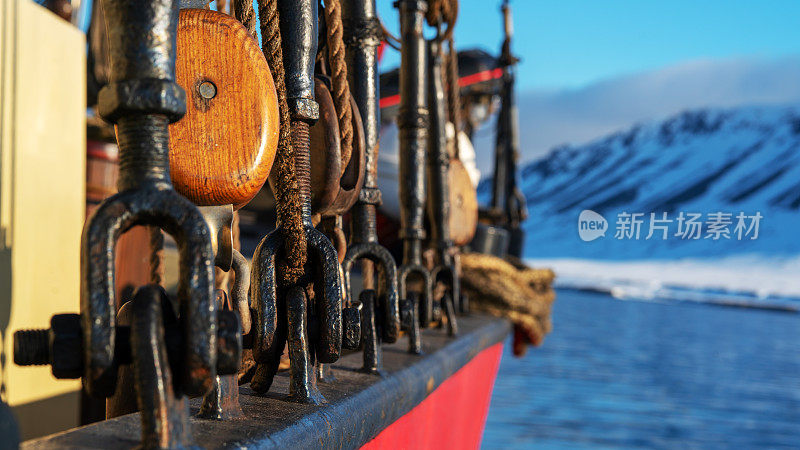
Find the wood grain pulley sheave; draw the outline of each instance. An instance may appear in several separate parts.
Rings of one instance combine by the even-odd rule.
[[[276,88],[267,63],[257,43],[248,33],[242,24],[231,16],[210,10],[185,9],[180,12],[177,42],[176,81],[186,92],[187,113],[182,120],[170,125],[170,172],[175,189],[199,206],[233,204],[236,210],[249,202],[259,191],[268,178],[275,156],[278,142],[279,120]]]
[[[455,245],[462,246],[468,244],[474,236],[478,220],[478,205],[476,189],[472,183],[469,173],[460,159],[452,158],[448,170],[449,189],[451,207],[449,220],[450,236]]]

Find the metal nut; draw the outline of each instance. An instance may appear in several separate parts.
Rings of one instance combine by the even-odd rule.
[[[98,95],[98,114],[107,121],[115,123],[120,117],[131,114],[166,114],[171,124],[183,117],[186,111],[186,95],[184,89],[174,82],[167,80],[145,79],[133,79],[109,84],[103,87]]]
[[[62,379],[72,379],[81,377],[83,370],[82,333],[80,316],[77,314],[61,314],[52,316],[50,332],[51,358],[51,366],[53,375],[57,378]]]

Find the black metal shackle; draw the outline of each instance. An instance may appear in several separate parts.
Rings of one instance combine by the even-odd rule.
[[[443,60],[441,43],[436,39],[432,39],[427,42],[428,58],[428,102],[430,113],[430,127],[427,164],[428,186],[428,215],[430,219],[431,233],[438,257],[438,263],[431,271],[431,280],[433,284],[440,282],[444,283],[448,291],[444,296],[439,306],[440,310],[435,312],[435,320],[441,320],[442,311],[447,319],[448,332],[451,336],[457,333],[457,324],[455,314],[455,302],[460,301],[460,280],[453,256],[454,245],[450,237],[449,223],[450,219],[450,198],[449,173],[450,159],[447,149],[445,98],[443,79]]]
[[[386,281],[386,291],[377,291],[370,289],[365,289],[358,298],[362,299],[365,292],[371,292],[368,306],[361,301],[362,308],[361,317],[362,342],[364,354],[364,370],[370,372],[379,372],[381,368],[381,342],[393,343],[397,341],[401,328],[400,305],[398,294],[398,282],[396,266],[389,251],[375,242],[353,244],[349,247],[342,266],[344,277],[344,286],[347,293],[352,292],[351,283],[351,271],[355,262],[360,260],[367,259],[374,263],[383,274],[382,278]],[[381,330],[380,333],[375,332],[376,328]],[[378,311],[384,313],[379,316]],[[383,294],[378,296],[376,292]]]
[[[403,240],[403,263],[399,270],[399,282],[400,296],[404,301],[408,299],[408,280],[413,276],[419,277],[423,284],[420,322],[426,326],[433,315],[432,282],[430,273],[422,263],[422,243],[426,236],[424,220],[424,211],[427,185],[425,174],[426,147],[428,139],[429,113],[427,108],[428,94],[428,87],[425,81],[427,74],[427,60],[425,40],[422,33],[425,13],[429,4],[423,0],[398,0],[393,4],[399,9],[400,17],[401,46],[400,87],[400,104],[398,117],[400,162],[399,167],[399,194],[401,205],[401,225],[400,236]]]
[[[95,396],[106,397],[113,395],[116,381],[115,348],[115,244],[120,235],[136,225],[153,225],[175,237],[180,255],[180,275],[178,296],[184,340],[182,372],[178,376],[183,394],[202,395],[209,389],[216,374],[217,356],[217,315],[213,292],[213,254],[208,227],[197,207],[174,190],[169,175],[168,123],[176,121],[185,113],[185,92],[175,81],[175,68],[178,0],[155,0],[144,2],[129,0],[103,0],[108,33],[110,60],[110,83],[99,92],[98,113],[108,121],[116,124],[120,154],[119,193],[105,200],[88,220],[83,232],[81,250],[81,312],[84,334],[85,366],[84,382],[88,391]]]
[[[376,300],[381,303],[384,314],[381,318],[372,317],[362,322],[362,332],[366,323],[374,323],[377,319],[382,330],[382,336],[372,332],[369,344],[364,346],[364,368],[369,371],[380,371],[380,340],[391,343],[397,340],[401,326],[401,316],[396,263],[388,250],[378,243],[376,228],[376,209],[381,203],[381,193],[377,184],[377,161],[379,145],[379,121],[377,52],[382,36],[375,0],[343,0],[342,6],[343,35],[347,50],[345,54],[350,91],[356,105],[353,111],[360,114],[364,132],[365,156],[365,170],[363,183],[357,200],[352,210],[352,219],[350,244],[343,263],[346,295],[351,299],[355,297],[350,281],[350,273],[355,262],[361,260],[371,268],[363,273],[370,276],[375,263],[383,273],[383,286],[373,286],[373,279],[364,280],[364,287],[382,295]],[[363,309],[361,314],[374,315],[376,308]]]
[[[309,257],[305,275],[295,286],[280,286],[276,277],[276,262],[285,240],[284,231],[280,226],[261,241],[254,253],[251,271],[251,307],[256,313],[253,355],[258,367],[250,386],[257,392],[264,392],[268,390],[278,369],[281,354],[288,339],[290,356],[290,399],[301,402],[318,403],[325,401],[316,386],[316,379],[313,367],[316,363],[332,363],[339,359],[343,343],[343,335],[356,333],[351,328],[361,326],[352,320],[343,320],[342,277],[336,250],[330,240],[311,223],[310,158],[309,124],[318,119],[318,106],[314,98],[314,66],[317,49],[318,2],[314,0],[279,0],[278,5],[288,104],[291,116],[292,135],[303,220]],[[315,285],[315,296],[312,303],[303,287],[309,283]]]

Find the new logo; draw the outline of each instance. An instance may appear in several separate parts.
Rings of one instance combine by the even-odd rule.
[[[600,237],[604,237],[608,227],[608,223],[603,216],[591,210],[584,210],[579,214],[578,225],[578,233],[581,239],[587,242],[592,241]]]

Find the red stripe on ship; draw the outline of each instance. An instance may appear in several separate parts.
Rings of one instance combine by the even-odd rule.
[[[465,87],[474,84],[495,79],[501,78],[503,74],[503,68],[495,68],[466,76],[459,79],[459,87]],[[397,94],[379,99],[379,107],[384,108],[398,105],[400,101],[400,96]]]

